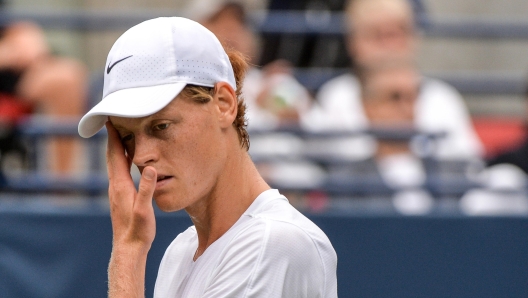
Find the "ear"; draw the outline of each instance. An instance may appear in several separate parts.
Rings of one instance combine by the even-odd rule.
[[[215,90],[214,101],[217,107],[220,124],[224,128],[230,127],[233,123],[236,117],[238,108],[238,102],[235,91],[231,87],[228,83],[224,82],[218,82],[215,86]]]

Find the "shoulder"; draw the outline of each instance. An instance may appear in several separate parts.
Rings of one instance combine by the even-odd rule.
[[[171,244],[172,246],[174,242],[186,243],[187,242],[192,242],[196,240],[197,234],[195,226],[189,226],[186,230],[177,235],[177,236],[173,241]]]
[[[319,89],[317,96],[318,99],[323,98],[332,93],[341,93],[341,92],[350,94],[352,92],[356,92],[359,88],[359,84],[355,76],[349,73],[344,74],[340,75],[331,79],[323,84]]]
[[[310,220],[309,225],[286,221],[269,220],[269,229],[264,256],[268,256],[271,260],[281,258],[286,258],[290,263],[298,266],[298,268],[312,269],[314,270],[319,269],[323,275],[335,268],[337,261],[337,257],[334,249],[326,235],[314,224]],[[307,260],[313,260],[312,264],[307,264]]]
[[[433,78],[425,77],[422,85],[421,96],[426,99],[429,98],[445,98],[445,100],[458,101],[462,101],[462,96],[456,88],[444,81],[437,79]]]
[[[179,258],[180,255],[184,253],[191,248],[197,245],[197,240],[198,242],[196,230],[194,226],[191,226],[179,234],[170,244],[167,248],[165,252],[164,258],[170,258],[174,257]]]
[[[337,257],[335,251],[326,235],[314,224],[296,210],[281,210],[275,205],[268,209],[256,214],[247,222],[248,224],[233,240],[232,250],[226,255],[232,261],[236,260],[238,265],[251,268],[250,279],[247,289],[249,296],[259,296],[264,293],[269,297],[334,297],[336,292],[336,279]],[[261,293],[258,295],[254,295],[250,293]]]
[[[338,129],[364,127],[366,120],[360,98],[360,91],[359,84],[354,75],[347,73],[330,80],[321,86],[316,95],[316,104],[313,105],[311,111],[301,118],[301,123],[304,128],[313,131],[319,131],[329,129]]]
[[[190,269],[192,265],[192,261],[195,250],[197,246],[197,237],[195,228],[193,226],[181,233],[174,239],[166,250],[161,261],[158,271],[155,287],[155,293],[166,293],[176,291],[175,286],[177,287],[182,281],[182,275],[186,274]]]
[[[260,238],[263,257],[273,260],[286,258],[293,262],[305,263],[307,259],[318,260],[317,266],[323,266],[327,263],[336,262],[337,257],[329,239],[321,229],[301,213],[294,208],[286,201],[278,201],[272,203],[259,213],[252,215],[251,224],[240,236],[246,238],[250,235],[256,235]]]
[[[443,81],[431,78],[424,78],[419,103],[419,109],[429,111],[434,114],[438,114],[441,111],[448,111],[457,115],[463,115],[467,114],[467,109],[463,97],[454,87]]]

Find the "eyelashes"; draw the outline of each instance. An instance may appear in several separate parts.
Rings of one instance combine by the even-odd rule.
[[[161,131],[166,129],[171,125],[168,123],[160,123],[162,124],[158,124],[154,126],[153,126],[152,130],[155,131]]]
[[[162,124],[157,124],[153,126],[152,126],[151,130],[154,132],[160,132],[166,130],[170,125],[170,123],[160,123]],[[121,138],[121,142],[124,144],[130,141],[134,138],[134,135],[132,134],[127,134],[122,137]]]
[[[124,143],[130,141],[133,137],[133,135],[132,134],[128,134],[121,138],[121,142]]]

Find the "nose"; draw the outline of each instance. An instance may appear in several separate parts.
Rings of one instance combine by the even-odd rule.
[[[151,164],[157,161],[159,156],[157,148],[155,141],[147,137],[143,136],[136,136],[134,142],[134,149],[131,155],[133,163],[140,168]]]
[[[384,28],[379,34],[379,38],[384,47],[388,48],[399,49],[406,47],[408,42],[409,36],[407,32],[400,28]]]

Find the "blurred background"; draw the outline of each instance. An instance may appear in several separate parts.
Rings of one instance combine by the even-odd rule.
[[[79,118],[101,99],[106,56],[115,40],[128,28],[144,20],[160,16],[184,16],[202,23],[217,35],[224,45],[245,53],[252,65],[243,84],[251,143],[250,154],[267,181],[289,198],[290,202],[320,226],[330,238],[338,255],[338,288],[340,297],[525,297],[528,284],[528,2],[520,0],[493,1],[489,0],[267,0],[203,0],[195,1],[173,0],[3,0],[0,7],[0,297],[98,297],[106,295],[106,268],[110,256],[112,236],[106,194],[108,185],[104,160],[106,136],[104,130],[90,140],[81,139],[76,132]],[[185,213],[159,214],[157,235],[147,263],[146,296],[151,298],[159,261],[172,238],[192,224]]]

